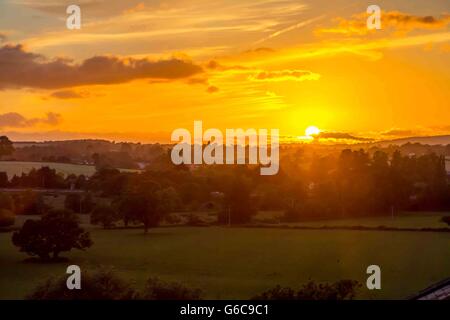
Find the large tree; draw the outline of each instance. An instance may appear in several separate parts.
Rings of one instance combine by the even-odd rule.
[[[4,136],[0,136],[0,157],[12,154],[14,151],[13,143],[10,141],[8,137]]]
[[[90,247],[92,244],[89,233],[84,231],[79,225],[77,218],[71,211],[65,210],[55,210],[45,215],[39,220],[27,220],[21,229],[13,234],[12,241],[15,246],[19,247],[21,251],[33,256],[37,256],[43,260],[57,260],[61,252],[69,251],[73,248],[83,250]]]

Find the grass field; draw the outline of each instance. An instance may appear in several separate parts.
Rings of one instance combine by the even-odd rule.
[[[73,251],[67,254],[71,262],[63,264],[33,264],[22,262],[26,256],[11,245],[11,233],[0,233],[0,299],[22,298],[38,283],[50,275],[64,275],[67,264],[78,264],[83,269],[105,266],[113,266],[121,276],[134,282],[138,288],[148,276],[158,276],[163,279],[180,281],[190,286],[202,289],[206,298],[222,299],[247,298],[278,284],[297,287],[310,279],[318,281],[334,281],[342,279],[355,279],[365,285],[367,265],[378,264],[382,271],[382,290],[372,291],[362,288],[358,298],[403,298],[418,291],[431,284],[450,276],[450,233],[438,233],[369,231],[254,229],[217,227],[191,228],[155,228],[146,235],[140,230],[111,230],[91,229],[94,246],[85,252]]]
[[[20,175],[23,173],[27,173],[33,169],[33,168],[38,169],[46,166],[56,170],[59,173],[66,175],[72,174],[89,176],[95,173],[95,167],[93,166],[86,165],[66,164],[62,163],[40,162],[32,162],[10,161],[0,161],[0,172],[6,172],[9,178],[15,175]]]
[[[66,175],[72,174],[90,176],[94,174],[96,170],[95,166],[89,165],[67,164],[63,163],[41,162],[33,162],[11,161],[0,161],[0,172],[6,172],[9,178],[13,177],[15,175],[20,175],[23,173],[27,173],[34,168],[38,169],[46,166],[56,170],[59,173]],[[120,169],[121,171],[126,172],[137,172],[140,170],[126,169]]]

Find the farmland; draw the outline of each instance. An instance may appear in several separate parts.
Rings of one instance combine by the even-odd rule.
[[[174,280],[202,289],[206,298],[223,299],[247,298],[278,284],[286,286],[297,287],[310,279],[318,281],[334,281],[342,279],[355,279],[365,284],[367,265],[378,264],[382,271],[382,290],[369,291],[363,286],[357,298],[404,298],[435,282],[439,281],[450,275],[450,233],[444,233],[319,230],[256,229],[219,227],[174,227],[152,229],[146,236],[140,229],[111,230],[91,229],[94,246],[85,252],[75,251],[66,254],[72,264],[80,265],[82,269],[90,269],[102,266],[112,266],[120,276],[132,281],[139,287],[150,276],[157,276],[165,280]],[[22,262],[26,256],[11,245],[11,233],[0,233],[0,268],[2,272],[0,279],[0,299],[23,298],[37,284],[52,275],[63,275],[68,264],[34,264]]]

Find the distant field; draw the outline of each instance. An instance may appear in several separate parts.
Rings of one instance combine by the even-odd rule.
[[[0,161],[0,172],[6,172],[9,178],[15,175],[19,175],[24,172],[27,173],[33,169],[33,168],[38,169],[46,166],[56,170],[59,173],[66,175],[70,175],[70,174],[90,176],[94,174],[96,170],[94,166],[88,165],[66,164],[62,163],[42,162],[32,162],[10,161]],[[140,170],[135,170],[121,169],[121,171],[137,172]]]
[[[166,280],[175,280],[203,290],[207,298],[229,299],[240,298],[245,299],[278,284],[297,287],[310,279],[318,281],[334,281],[342,279],[356,279],[365,285],[367,265],[378,264],[382,271],[382,290],[369,291],[363,287],[358,298],[404,298],[450,275],[450,233],[442,233],[315,230],[259,229],[216,227],[156,228],[146,235],[140,229],[128,230],[91,230],[94,246],[86,252],[74,251],[65,255],[71,259],[70,264],[80,265],[82,269],[93,268],[100,266],[113,266],[120,275],[135,282],[136,286],[142,285],[148,276],[158,276]],[[64,275],[67,264],[31,264],[22,262],[26,256],[11,245],[11,233],[0,233],[0,299],[22,298],[39,282],[51,275]]]

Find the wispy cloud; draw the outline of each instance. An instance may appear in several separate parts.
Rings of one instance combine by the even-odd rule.
[[[450,22],[450,15],[445,14],[439,17],[427,16],[418,16],[396,11],[381,12],[382,24],[382,30],[391,30],[402,33],[406,33],[416,29],[435,30],[445,28]],[[365,35],[369,33],[374,33],[378,30],[369,30],[367,27],[367,13],[361,13],[353,16],[352,19],[337,18],[338,25],[330,28],[321,28],[317,30],[317,33],[321,33],[349,35]]]
[[[261,71],[253,75],[249,76],[249,79],[255,81],[277,81],[275,82],[284,81],[299,81],[312,80],[316,80],[320,79],[320,75],[309,71],[299,70],[283,70],[279,71]]]

